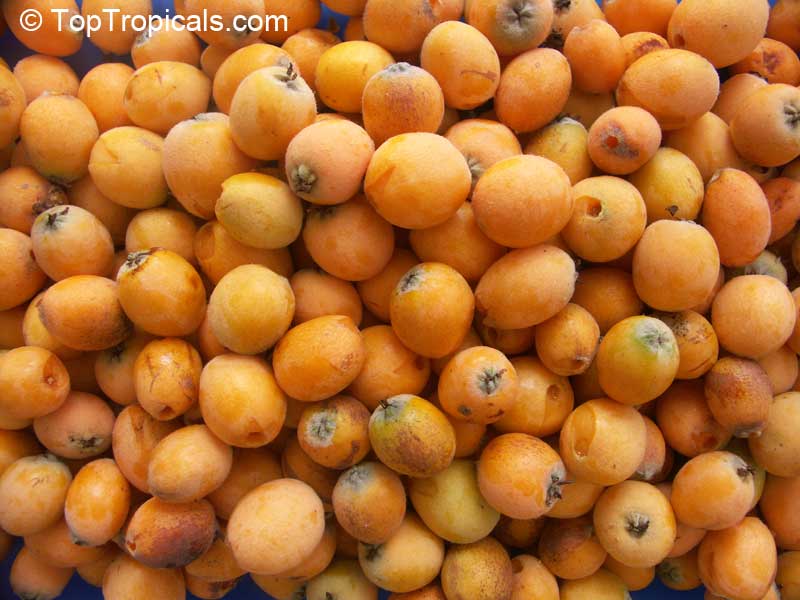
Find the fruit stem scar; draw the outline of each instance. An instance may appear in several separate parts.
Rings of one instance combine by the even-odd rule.
[[[77,546],[84,547],[88,547],[90,544],[86,541],[78,537],[73,533],[70,530],[70,541]]]
[[[560,13],[569,10],[571,6],[571,0],[554,0],[554,9]]]
[[[750,465],[746,465],[737,469],[737,474],[742,480],[746,480],[750,477],[753,477],[755,473],[755,469]]]
[[[292,186],[297,193],[309,193],[313,188],[317,180],[316,174],[305,164],[301,164],[293,169],[291,174]]]
[[[370,544],[365,544],[366,551],[365,555],[365,559],[370,562],[376,559],[380,554],[381,549],[383,545],[377,544],[376,545]]]
[[[508,20],[511,24],[522,27],[524,22],[535,17],[535,10],[528,0],[517,0],[510,8],[508,12]]]
[[[290,61],[287,66],[285,73],[279,74],[276,75],[276,78],[280,81],[287,84],[287,88],[288,87],[293,90],[297,90],[298,88],[296,82],[298,78],[298,73],[295,68],[294,63]]]
[[[140,267],[147,259],[152,253],[153,249],[149,250],[146,250],[129,253],[127,257],[125,262],[123,266],[126,271],[134,270]]]
[[[70,209],[69,207],[66,207],[61,210],[52,212],[46,216],[46,221],[45,226],[50,229],[58,229],[62,225],[63,219],[69,213]]]
[[[679,581],[680,579],[679,571],[674,564],[669,561],[670,560],[666,560],[659,565],[658,564],[657,571],[659,576],[670,581],[675,582]]]
[[[493,367],[487,367],[477,376],[479,389],[486,395],[491,395],[499,388],[502,378],[506,371],[506,369],[497,370]]]
[[[561,487],[564,483],[562,479],[562,476],[556,473],[551,473],[551,482],[547,489],[546,502],[546,506],[551,506],[562,498]]]
[[[467,163],[474,182],[478,180],[483,173],[484,169],[480,161],[476,158],[472,156],[466,156]]]
[[[788,126],[792,128],[796,128],[800,123],[800,109],[799,107],[789,104],[784,107],[784,113],[787,117],[786,121]]]
[[[345,476],[345,481],[354,487],[358,487],[366,481],[368,477],[367,469],[361,465],[356,465],[347,472]]]
[[[398,62],[400,63],[395,63],[386,68],[386,72],[393,73],[403,73],[411,69],[411,65],[406,62]]]
[[[643,345],[645,345],[651,352],[659,352],[662,350],[672,350],[674,345],[670,343],[671,339],[666,332],[657,327],[652,327],[649,323],[640,331],[640,339]]]
[[[111,348],[109,351],[111,361],[116,362],[121,362],[121,357],[124,352],[126,348],[125,342],[122,342]]]
[[[542,47],[550,48],[560,50],[562,50],[564,46],[564,36],[562,32],[554,28],[543,43]]]
[[[313,441],[318,441],[324,445],[329,445],[331,442],[336,430],[336,420],[335,415],[327,411],[315,413],[309,420],[308,427]]]
[[[626,518],[626,529],[634,538],[642,538],[649,528],[650,520],[646,515],[636,512],[631,512]]]
[[[422,275],[419,269],[415,268],[407,273],[401,280],[399,284],[399,292],[406,292],[417,287],[421,283]]]
[[[337,207],[335,206],[323,206],[321,207],[313,207],[309,209],[309,215],[323,219],[329,218],[335,214]]]

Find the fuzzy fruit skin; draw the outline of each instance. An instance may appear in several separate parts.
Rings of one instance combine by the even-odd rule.
[[[0,310],[8,310],[21,305],[26,301],[36,295],[45,283],[47,276],[38,265],[34,259],[32,240],[28,235],[9,228],[0,228],[0,248],[2,259],[0,266],[2,270],[3,284],[0,294]]]
[[[272,363],[278,385],[290,396],[302,402],[317,402],[336,395],[354,381],[364,364],[366,351],[361,333],[349,317],[337,315],[329,315],[310,320],[289,330],[275,346]]]
[[[11,143],[18,137],[19,131],[20,119],[26,107],[26,98],[25,91],[9,69],[4,69],[0,74],[0,89],[8,100],[8,103],[0,120],[0,145],[5,146]]]
[[[327,600],[328,596],[339,597],[347,597],[356,600],[376,600],[378,596],[378,588],[364,574],[357,560],[343,559],[337,559],[324,572],[310,581],[306,587],[307,600]]]
[[[747,517],[739,523],[725,530],[709,532],[700,544],[698,555],[699,576],[707,588],[714,592],[737,598],[761,598],[769,589],[777,570],[777,553],[774,539],[766,525],[756,517]]]
[[[475,543],[462,545],[455,545],[449,549],[442,566],[442,587],[447,598],[471,598],[477,600],[512,600],[512,563],[505,548],[494,538],[488,537]]]
[[[367,544],[381,544],[387,541],[401,525],[406,514],[407,498],[402,482],[395,472],[379,462],[364,461],[342,473],[333,490],[332,501],[337,520],[344,530],[358,540]]]
[[[467,161],[454,145],[445,138],[434,133],[414,132],[394,136],[382,144],[373,154],[366,172],[364,190],[366,197],[380,215],[395,226],[411,229],[422,229],[439,225],[451,217],[469,196],[472,178]]]
[[[676,379],[685,380],[697,379],[710,370],[717,361],[719,353],[719,344],[716,333],[708,320],[693,309],[674,313],[655,313],[655,316],[667,324],[675,336],[679,351],[680,361]]]
[[[53,207],[41,213],[34,222],[31,231],[31,238],[34,254],[39,265],[52,280],[59,281],[71,276],[84,275],[106,276],[110,274],[114,257],[114,247],[110,233],[98,218],[90,212],[79,207],[70,205]]]
[[[629,595],[626,585],[620,577],[605,568],[601,568],[593,574],[581,579],[564,581],[560,588],[560,600],[582,600],[589,597],[595,600],[625,600]]]
[[[722,530],[735,525],[745,516],[752,506],[755,493],[754,479],[752,470],[743,458],[727,451],[713,451],[694,457],[681,468],[674,478],[670,500],[679,521],[691,527],[710,530]],[[710,494],[715,494],[716,501],[712,507],[697,503],[698,498],[706,497]]]
[[[673,381],[678,370],[680,360],[675,336],[666,324],[652,317],[632,317],[622,321],[611,328],[602,341],[597,354],[599,380],[602,388],[613,400],[630,405],[639,405],[654,399],[664,392]]]
[[[288,67],[265,67],[250,74],[241,83],[233,97],[230,110],[230,126],[234,141],[244,153],[259,160],[275,160],[283,156],[292,137],[305,127],[313,123],[316,116],[316,106],[313,92],[304,79],[298,76],[292,64]],[[281,114],[281,118],[276,125],[272,117],[265,121],[265,115]]]
[[[364,127],[377,146],[393,136],[416,131],[436,133],[442,124],[445,109],[444,96],[441,88],[435,78],[422,68],[403,63],[396,63],[374,75],[365,86],[362,101]]]
[[[713,236],[703,227],[694,223],[662,220],[649,225],[636,247],[633,260],[633,278],[638,293],[646,304],[658,310],[674,312],[690,309],[704,301],[710,294],[716,283],[720,267],[720,256]],[[667,253],[669,258],[663,259]]]
[[[593,522],[599,540],[615,559],[629,566],[642,568],[653,567],[667,557],[673,547],[676,537],[676,519],[669,501],[656,487],[648,483],[637,481],[626,481],[606,490],[598,500],[593,515]]]
[[[139,491],[149,494],[150,488],[148,481],[148,468],[152,452],[160,441],[179,428],[179,424],[175,421],[158,421],[137,404],[132,404],[121,411],[117,417],[112,434],[112,446],[115,462],[127,480]]]
[[[495,437],[482,452],[478,464],[478,484],[481,492],[487,502],[502,514],[519,519],[528,519],[542,517],[560,499],[560,486],[566,475],[564,464],[558,454],[549,446],[537,438],[526,434],[512,433]]]
[[[121,553],[117,559],[109,565],[102,583],[103,596],[108,600],[124,600],[131,597],[152,595],[164,600],[185,600],[185,583],[183,574],[180,569],[155,569],[142,564],[125,553]]]
[[[741,357],[758,359],[779,349],[790,339],[797,321],[797,311],[794,299],[786,286],[776,279],[765,275],[744,275],[733,279],[726,283],[714,298],[711,313],[711,321],[722,348]]]
[[[523,598],[530,594],[540,594],[541,600],[559,600],[559,592],[557,580],[541,562],[538,558],[527,554],[522,554],[512,558],[513,586],[512,599],[521,594]]]
[[[109,279],[90,275],[78,275],[61,280],[46,291],[39,305],[40,318],[50,333],[60,342],[73,349],[87,351],[103,350],[113,347],[125,340],[132,332],[132,324],[121,303],[121,285]]]
[[[209,428],[204,425],[188,425],[166,436],[153,449],[148,467],[148,485],[153,495],[167,502],[189,502],[203,498],[220,486],[227,477],[231,469],[233,457],[232,449],[213,434]]]
[[[394,63],[392,55],[379,45],[365,40],[354,40],[337,44],[326,50],[319,59],[315,73],[315,86],[321,100],[329,107],[339,112],[348,113],[360,113],[364,88],[372,76]]]
[[[413,267],[401,277],[391,294],[389,308],[391,325],[401,342],[411,350],[424,357],[440,358],[455,351],[468,332],[474,315],[475,299],[468,283],[456,270],[442,263],[422,263]]]
[[[350,396],[339,395],[306,408],[301,415],[298,425],[298,439],[303,450],[317,462],[327,467],[341,470],[359,463],[366,456],[370,449],[368,433],[369,411],[362,403]]]
[[[196,270],[186,259],[174,252],[159,247],[130,254],[117,275],[120,302],[128,317],[142,329],[154,335],[161,336],[181,337],[194,332],[201,324],[205,314],[206,304],[206,295],[203,282]]]
[[[560,454],[567,468],[572,475],[582,480],[599,485],[614,485],[627,479],[634,474],[644,457],[647,435],[644,419],[636,409],[605,398],[588,400],[576,408],[566,420],[561,430],[559,442]]]
[[[325,529],[323,503],[310,486],[296,479],[277,479],[255,488],[240,501],[230,518],[227,531],[229,543],[239,566],[252,572],[268,575],[275,575],[297,566],[312,552],[322,538]],[[292,534],[302,532],[302,536]]]
[[[333,205],[345,202],[357,194],[360,188],[362,180],[375,149],[375,144],[365,130],[356,124],[346,120],[336,121],[331,120],[312,124],[293,137],[286,150],[285,165],[287,180],[293,192],[305,200],[320,205]]]
[[[363,195],[359,194],[346,202],[333,206],[312,207],[306,217],[302,235],[302,241],[308,253],[315,263],[326,273],[347,281],[363,281],[378,276],[391,259],[394,250],[395,234],[391,224],[382,217],[368,204]]]
[[[99,129],[92,113],[83,102],[71,95],[42,95],[29,104],[22,115],[19,126],[20,134],[25,140],[25,148],[32,166],[41,174],[52,180],[62,183],[72,183],[87,174],[92,149],[99,136]]]
[[[590,516],[585,515],[571,519],[548,520],[541,534],[537,548],[539,558],[549,571],[554,575],[564,579],[578,579],[590,575],[602,566],[607,556],[606,550],[600,543],[597,536]]]
[[[61,360],[47,349],[31,346],[20,346],[0,355],[0,412],[6,419],[34,419],[54,412],[64,404],[70,392],[70,379],[68,371]]]
[[[594,360],[600,341],[600,328],[589,311],[577,304],[570,303],[555,316],[536,327],[536,349],[538,357],[550,371],[561,376],[577,375],[586,371]]]
[[[170,61],[158,61],[144,66],[134,72],[130,79],[126,88],[123,102],[126,112],[134,124],[165,136],[175,124],[204,112],[207,108],[211,93],[211,81],[202,71],[185,63]]]
[[[535,131],[551,122],[564,108],[569,97],[572,81],[570,66],[563,54],[551,48],[538,48],[528,51],[514,58],[502,72],[495,97],[495,108],[499,120],[517,133],[526,133]]]
[[[431,530],[444,539],[452,543],[467,544],[476,542],[486,537],[494,528],[501,515],[484,500],[478,486],[476,465],[468,460],[455,460],[446,470],[430,478],[424,479],[413,479],[410,486],[409,495],[414,508]]]
[[[708,183],[702,209],[702,219],[704,226],[714,238],[719,251],[720,261],[724,266],[731,267],[745,266],[755,260],[768,244],[771,230],[771,218],[769,204],[763,190],[750,175],[737,169],[726,168],[715,172]]]
[[[569,178],[560,166],[547,158],[529,155],[522,155],[501,160],[490,167],[480,176],[473,193],[472,203],[477,223],[485,235],[498,244],[514,248],[523,248],[546,242],[563,229],[572,215],[574,201]]]
[[[575,400],[573,391],[568,379],[557,375],[547,368],[539,359],[529,356],[517,356],[511,362],[517,374],[519,389],[514,405],[494,426],[500,433],[525,433],[542,438],[557,433],[574,407]]]
[[[20,597],[43,598],[57,598],[63,591],[75,571],[71,568],[61,568],[49,565],[28,548],[23,547],[18,554],[11,567],[9,582],[14,593]]]
[[[750,438],[748,442],[753,458],[772,475],[783,477],[800,477],[800,461],[797,453],[798,441],[797,436],[791,433],[800,419],[800,393],[792,391],[776,396],[770,405],[769,414],[764,430],[761,436]]]
[[[376,325],[362,330],[362,335],[366,352],[364,365],[355,380],[350,384],[348,391],[370,410],[377,408],[381,400],[402,393],[420,394],[429,380],[431,371],[431,361],[411,351],[403,344],[389,325]]]
[[[723,357],[714,365],[705,378],[705,394],[709,407],[717,422],[731,431],[737,437],[759,436],[766,426],[773,395],[770,380],[763,368],[755,361],[733,357]]]
[[[467,22],[486,36],[501,56],[513,56],[537,47],[546,39],[552,28],[554,17],[553,3],[548,0],[528,0],[522,3],[505,0],[477,0],[470,2],[466,14]]]
[[[420,66],[435,77],[442,89],[446,105],[457,110],[468,110],[476,108],[494,96],[498,88],[501,70],[499,58],[490,41],[477,29],[459,21],[448,21],[433,28],[425,39],[420,54]]]
[[[201,357],[197,350],[186,341],[174,338],[167,338],[150,342],[141,349],[134,363],[133,374],[136,397],[140,405],[154,417],[160,420],[168,420],[184,414],[196,404],[198,399],[198,389],[202,366]]]
[[[286,418],[287,404],[286,396],[278,386],[271,368],[262,358],[224,353],[207,362],[199,378],[199,408],[206,424],[223,441],[234,446],[248,448],[260,447],[274,440]]]
[[[359,563],[364,574],[370,581],[384,589],[395,592],[409,592],[430,583],[440,572],[445,553],[443,540],[430,531],[417,515],[409,513],[395,533],[384,543],[379,545],[359,544],[358,549]]]
[[[65,502],[65,520],[74,538],[79,539],[93,546],[99,546],[109,541],[120,531],[128,515],[131,493],[130,485],[116,464],[112,459],[105,458],[93,461],[84,466],[75,476],[68,490]],[[105,510],[102,519],[96,519],[94,512],[97,506],[104,506]]]
[[[519,390],[518,378],[513,364],[499,351],[493,348],[479,346],[461,351],[450,360],[440,375],[438,390],[439,401],[444,411],[453,417],[477,424],[485,425],[500,420],[508,410],[514,406]]]
[[[616,92],[617,103],[622,106],[638,106],[645,109],[655,117],[662,129],[667,130],[679,129],[688,125],[712,108],[717,98],[719,90],[719,77],[712,64],[699,55],[680,49],[670,49],[649,53],[633,63],[625,72],[618,85]],[[670,81],[669,87],[665,86],[666,81]]]
[[[206,552],[213,542],[216,531],[216,523],[213,509],[209,502],[203,500],[187,503],[175,503],[165,502],[157,498],[151,498],[138,508],[129,522],[125,535],[125,546],[129,553],[141,563],[154,568],[166,568],[181,567],[189,564]]]
[[[221,113],[203,113],[174,126],[165,137],[162,157],[164,174],[170,189],[182,206],[191,214],[206,219],[212,218],[217,200],[221,194],[223,182],[231,176],[254,169],[258,161],[243,153],[234,142],[228,116]]]
[[[244,264],[231,270],[221,278],[211,295],[208,307],[208,318],[211,330],[222,345],[240,354],[256,355],[274,346],[290,327],[295,312],[295,298],[288,280],[264,265]],[[240,293],[246,291],[245,296]]]
[[[57,523],[62,516],[65,498],[72,479],[72,475],[66,465],[50,454],[42,454],[20,458],[9,466],[0,478],[0,526],[12,535],[23,536],[38,533]]]
[[[552,317],[566,306],[574,292],[576,274],[575,263],[571,256],[559,248],[548,244],[513,250],[498,260],[484,273],[475,290],[475,305],[477,313],[481,315],[484,325],[501,329],[522,329],[536,325]]]
[[[215,206],[215,213],[217,218],[231,236],[241,243],[253,248],[276,250],[287,246],[296,240],[302,231],[303,211],[300,199],[295,195],[286,183],[274,177],[260,173],[241,173],[226,179],[222,185],[222,192]]]
[[[748,0],[744,2],[733,0],[691,0],[687,2],[681,2],[671,15],[667,34],[672,48],[684,48],[705,57],[717,68],[725,67],[744,59],[757,45],[766,32],[770,12],[769,3],[765,0]]]
[[[399,473],[415,477],[429,477],[446,469],[454,458],[456,442],[454,429],[445,415],[431,403],[420,397],[406,394],[390,398],[377,408],[370,419],[369,431],[372,448],[383,463]]]

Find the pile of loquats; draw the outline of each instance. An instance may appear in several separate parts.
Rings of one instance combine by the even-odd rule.
[[[21,599],[49,600],[60,595],[75,571],[111,600],[221,599],[246,574],[276,600],[375,600],[382,587],[393,600],[624,600],[656,578],[677,591],[705,586],[707,600],[800,600],[800,235],[800,0],[682,0],[404,0],[325,0],[330,9],[351,16],[343,37],[319,28],[320,0],[183,0],[174,7],[181,15],[289,13],[289,32],[97,31],[89,41],[111,56],[80,79],[62,58],[81,49],[83,32],[57,28],[50,7],[102,16],[107,8],[149,16],[146,0],[3,0],[6,25],[33,54],[0,71],[0,481],[0,556],[23,537],[9,580]],[[22,30],[19,16],[33,8],[46,13],[38,32]]]

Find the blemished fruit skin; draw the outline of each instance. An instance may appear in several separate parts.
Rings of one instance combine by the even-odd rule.
[[[800,600],[800,0],[0,0],[0,159],[0,560],[12,592],[23,600],[168,600],[242,598],[247,576],[273,600],[631,600],[633,596],[664,597],[651,582],[714,600]],[[97,591],[75,591],[74,573]]]

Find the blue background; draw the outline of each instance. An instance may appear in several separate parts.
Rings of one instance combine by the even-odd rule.
[[[657,579],[648,589],[630,594],[636,600],[703,600],[703,588],[687,592],[677,592],[664,587]],[[90,43],[84,43],[80,52],[65,59],[76,71],[81,78],[89,69],[105,60],[103,54]],[[101,600],[102,596],[100,590],[86,583],[76,574],[61,598],[65,600]],[[12,68],[19,59],[32,53],[23,46],[8,31],[0,39],[0,56],[6,60]],[[231,600],[269,599],[252,581],[249,577],[243,577],[235,589],[224,598]],[[0,565],[0,599],[7,600],[14,598],[8,582],[10,566],[13,559],[13,555]],[[333,13],[323,6],[323,12],[319,27],[326,29],[331,15],[335,18],[343,31],[348,18]],[[172,1],[153,0],[154,11],[165,15],[165,8],[172,8]],[[129,58],[115,57],[115,61],[130,62]],[[381,599],[385,598],[388,594],[382,594]],[[195,598],[187,593],[187,598]]]

